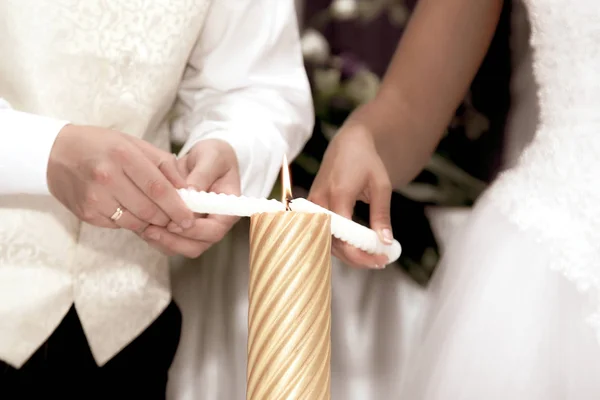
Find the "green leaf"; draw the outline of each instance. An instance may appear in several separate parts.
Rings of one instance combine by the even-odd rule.
[[[293,162],[300,167],[305,171],[315,177],[320,167],[320,161],[317,159],[302,152]]]
[[[275,184],[271,193],[269,196],[270,199],[275,199],[280,200],[282,196],[282,188],[281,181],[282,180],[278,179]]]

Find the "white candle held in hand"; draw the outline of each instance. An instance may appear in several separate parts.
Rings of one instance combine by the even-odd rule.
[[[399,257],[401,253],[401,245],[396,241],[389,245],[382,243],[375,231],[346,218],[334,213],[303,198],[297,198],[289,201],[289,208],[293,211],[311,213],[325,213],[331,215],[331,230],[334,237],[362,250],[371,254],[382,254],[388,256],[388,263],[395,262]]]
[[[178,193],[188,208],[194,212],[200,214],[209,214],[226,215],[244,217],[248,217],[259,213],[285,211],[286,207],[280,201],[248,197],[214,193],[210,192],[199,192],[189,189],[179,189]]]
[[[393,263],[398,259],[401,253],[401,245],[396,241],[389,245],[382,243],[376,232],[366,227],[332,212],[305,199],[299,198],[286,201],[287,205],[275,199],[255,198],[207,192],[200,192],[190,189],[178,189],[179,194],[188,208],[199,214],[211,214],[249,217],[256,214],[280,212],[288,210],[297,212],[312,213],[323,213],[331,216],[331,232],[334,237],[371,254],[382,254],[388,256],[388,263]],[[285,180],[289,181],[287,161],[284,160],[284,166],[283,171]]]

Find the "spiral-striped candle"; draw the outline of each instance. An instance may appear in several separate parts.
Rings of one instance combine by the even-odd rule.
[[[331,277],[331,237],[330,216],[322,213],[298,213],[289,211],[256,214],[251,217],[250,238],[249,321],[247,384],[247,400],[292,400],[299,399],[330,400],[330,371]]]

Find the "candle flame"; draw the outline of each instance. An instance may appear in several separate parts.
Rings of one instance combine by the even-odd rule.
[[[287,158],[284,154],[282,165],[282,171],[281,175],[282,183],[282,200],[281,198],[282,203],[286,205],[286,209],[290,210],[289,209],[289,202],[292,198],[291,184],[289,167],[288,163]]]

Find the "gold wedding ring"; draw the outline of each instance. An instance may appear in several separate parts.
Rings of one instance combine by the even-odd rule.
[[[118,207],[114,214],[110,217],[111,220],[116,222],[118,220],[122,217],[123,213],[123,211],[121,207]]]

